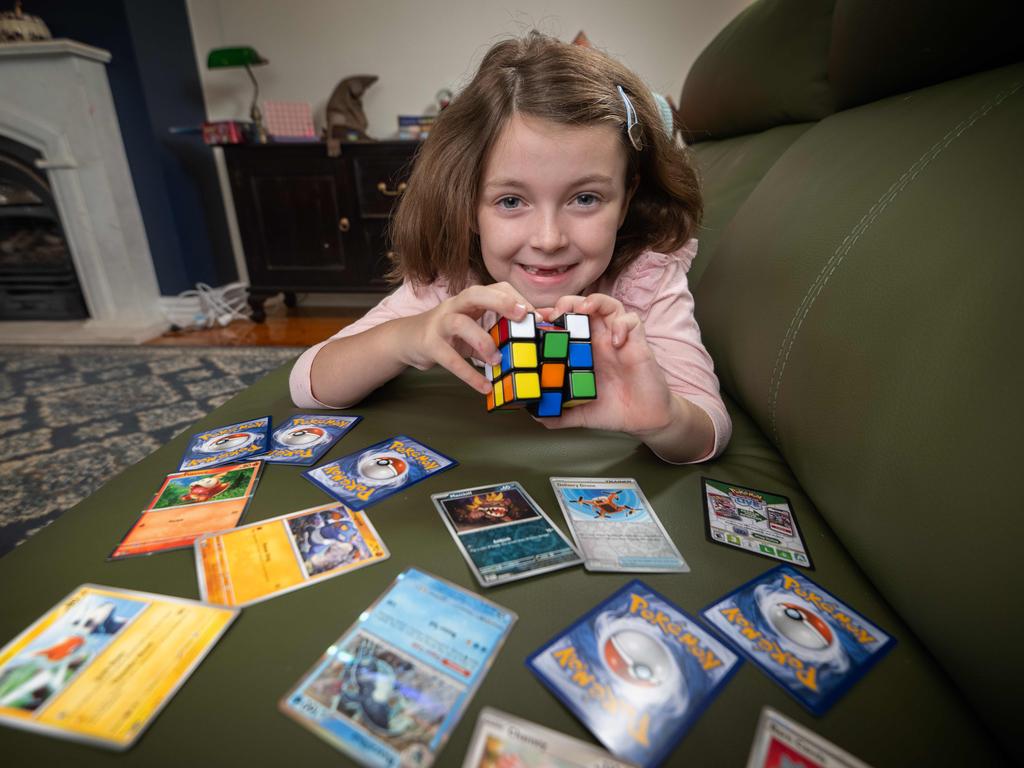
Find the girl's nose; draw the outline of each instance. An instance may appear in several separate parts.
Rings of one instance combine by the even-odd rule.
[[[531,247],[543,253],[554,253],[568,246],[568,239],[557,214],[547,214],[541,216],[531,239]]]

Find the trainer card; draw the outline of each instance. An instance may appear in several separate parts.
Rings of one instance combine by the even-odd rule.
[[[689,572],[689,567],[674,544],[635,480],[630,478],[585,478],[551,477],[550,482],[575,542],[583,556],[586,569],[591,571],[670,572]]]
[[[269,446],[270,416],[264,417],[194,434],[190,439],[178,471],[209,468],[257,456],[265,452]]]
[[[207,605],[197,601],[87,584],[80,586],[0,651],[0,722],[17,728],[122,751],[131,746],[196,668],[240,611]]]
[[[762,710],[757,726],[753,744],[746,768],[870,768],[866,764],[771,708],[766,707]]]
[[[527,658],[527,667],[563,702],[616,757],[646,768],[660,764],[731,677],[741,663],[739,657],[687,614],[640,580],[633,580]]]
[[[113,560],[191,547],[196,538],[207,533],[233,528],[242,517],[255,492],[263,467],[262,461],[252,461],[227,466],[168,474],[147,509],[143,511],[122,540],[107,558]]]
[[[279,709],[360,764],[377,768],[430,767],[448,738],[517,619],[515,614],[454,584],[414,568],[408,568],[388,588],[327,651],[279,703]]]
[[[778,566],[741,586],[704,610],[702,614],[732,646],[764,671],[813,714],[820,715],[827,711],[838,698],[894,646],[895,639],[791,566]]]
[[[307,466],[314,464],[342,437],[361,420],[362,416],[342,415],[293,415],[282,425],[272,432],[269,451],[259,457],[262,461]]]
[[[812,561],[787,497],[703,477],[702,481],[706,536],[711,541],[803,567],[813,569]]]
[[[398,435],[319,467],[303,472],[303,476],[352,509],[359,510],[388,497],[411,485],[456,465],[456,461],[405,435]]]
[[[335,502],[201,537],[195,541],[195,558],[201,598],[206,602],[222,605],[245,607],[387,559],[390,553],[365,515],[348,509],[341,503]]]
[[[599,747],[486,706],[479,715],[462,768],[498,768],[505,766],[524,768],[633,768],[628,764],[617,760]]]
[[[435,494],[431,498],[480,585],[487,587],[578,564],[582,561],[574,547],[526,492],[517,481]]]

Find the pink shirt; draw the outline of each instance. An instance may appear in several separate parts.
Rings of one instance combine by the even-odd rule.
[[[731,422],[721,398],[712,360],[702,344],[699,328],[693,315],[694,301],[688,287],[686,274],[697,251],[697,240],[692,240],[672,255],[648,251],[629,264],[613,282],[604,277],[588,291],[607,294],[621,301],[628,310],[637,313],[643,323],[647,341],[664,373],[670,390],[704,410],[714,424],[715,440],[713,451],[698,461],[705,461],[719,454],[725,448],[731,434]],[[312,363],[320,348],[332,340],[353,335],[392,319],[424,313],[451,297],[442,281],[436,281],[429,285],[415,288],[407,281],[359,320],[344,328],[336,335],[306,350],[294,364],[290,377],[290,392],[295,405],[300,408],[330,408],[313,397],[310,376]],[[479,323],[487,329],[496,321],[493,313],[486,313]]]

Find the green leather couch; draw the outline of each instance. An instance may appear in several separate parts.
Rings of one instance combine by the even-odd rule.
[[[366,418],[327,455],[329,459],[403,432],[459,460],[460,465],[369,508],[369,515],[393,554],[382,563],[247,609],[133,748],[122,755],[0,727],[2,765],[233,766],[351,764],[333,749],[277,712],[276,701],[403,569],[412,564],[480,592],[428,497],[439,491],[516,479],[562,523],[547,479],[555,474],[636,477],[693,571],[643,578],[692,614],[774,563],[705,541],[700,495],[702,475],[788,495],[817,565],[812,577],[893,635],[899,644],[822,717],[814,718],[755,667],[746,662],[666,761],[667,765],[744,766],[760,709],[769,704],[875,766],[998,765],[1022,761],[1016,704],[1024,675],[1015,637],[1022,624],[1017,525],[1023,364],[1017,358],[1024,246],[1024,74],[1004,19],[964,6],[778,0],[753,4],[717,38],[697,62],[684,89],[682,112],[704,180],[709,206],[693,279],[701,325],[720,372],[736,431],[725,455],[705,466],[668,467],[627,436],[580,430],[549,432],[522,413],[486,416],[480,397],[442,371],[405,373],[350,411]],[[107,555],[184,451],[183,435],[136,464],[0,561],[0,641],[6,642],[79,584],[89,582],[190,597],[199,595],[190,551],[109,563]],[[460,766],[479,709],[488,704],[587,740],[590,734],[526,670],[523,659],[553,634],[633,577],[574,568],[487,590],[486,596],[518,613],[520,619],[439,759],[439,766]],[[263,519],[328,501],[295,467],[268,465],[245,521]],[[293,413],[283,367],[193,426],[198,430],[270,413],[278,421]]]

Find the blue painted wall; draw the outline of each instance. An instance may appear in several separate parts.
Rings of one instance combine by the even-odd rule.
[[[200,125],[206,118],[185,0],[92,0],[83,3],[64,0],[25,0],[23,11],[43,18],[55,38],[68,38],[111,51],[108,75],[128,159],[162,295],[174,295],[202,281],[216,286],[237,279],[222,199],[212,153],[197,136],[172,136],[167,129],[172,126]]]

